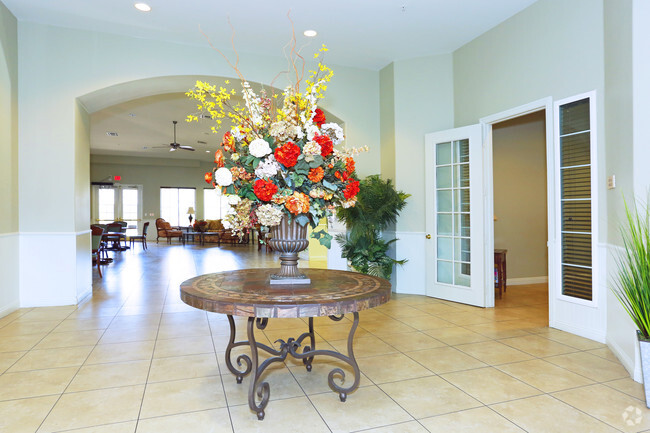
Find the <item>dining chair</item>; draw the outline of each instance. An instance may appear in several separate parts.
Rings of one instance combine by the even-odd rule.
[[[129,240],[131,247],[134,245],[134,241],[138,240],[142,242],[143,248],[143,250],[147,250],[147,233],[150,222],[145,222],[143,228],[143,230],[142,235],[138,235],[130,236]]]
[[[95,226],[91,226],[91,231],[92,241],[91,245],[92,249],[91,251],[92,255],[92,261],[93,265],[97,265],[98,272],[100,277],[103,278],[103,277],[100,265],[102,261],[102,253],[103,247],[102,238],[104,231],[101,227]]]
[[[124,239],[126,243],[126,237],[123,231],[122,225],[118,222],[114,222],[107,225],[106,231],[104,235],[104,240],[111,243],[110,250],[117,251],[123,251],[127,248],[121,246],[121,240]]]

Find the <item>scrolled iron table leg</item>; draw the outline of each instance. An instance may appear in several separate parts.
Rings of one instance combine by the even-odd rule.
[[[248,345],[248,342],[235,342],[236,326],[232,315],[227,315],[230,327],[230,333],[229,342],[226,349],[225,357],[226,365],[229,370],[236,378],[237,383],[241,384],[244,377],[250,373],[252,369],[252,362],[249,356],[244,354],[237,357],[236,361],[238,366],[242,367],[242,362],[246,364],[245,369],[241,370],[234,367],[231,361],[231,353],[233,348],[243,345]]]
[[[264,410],[268,403],[270,395],[270,387],[268,382],[262,382],[258,384],[258,380],[268,364],[265,362],[259,368],[258,349],[255,339],[254,333],[255,317],[248,317],[247,334],[251,350],[252,364],[252,374],[248,397],[249,406],[256,414],[259,421],[263,420],[265,415]],[[261,321],[257,318],[260,329],[265,328],[267,319]],[[260,404],[256,404],[256,395],[260,400]]]

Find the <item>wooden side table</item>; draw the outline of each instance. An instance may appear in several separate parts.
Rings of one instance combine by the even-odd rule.
[[[506,257],[507,249],[494,249],[494,259],[496,276],[495,281],[495,288],[498,288],[498,296],[500,300],[502,297],[502,293],[506,291],[506,283],[507,279],[506,266]]]
[[[257,414],[258,420],[263,420],[270,395],[269,383],[259,379],[270,364],[283,361],[290,355],[302,361],[308,371],[312,370],[312,362],[315,356],[330,356],[346,363],[352,367],[355,381],[349,386],[344,388],[345,374],[341,368],[335,368],[328,374],[328,385],[339,394],[340,401],[345,402],[348,394],[357,389],[360,381],[360,371],[353,352],[353,338],[359,323],[359,311],[376,307],[390,300],[391,286],[387,280],[353,272],[321,269],[300,269],[312,282],[308,285],[270,285],[269,278],[271,273],[277,272],[277,268],[267,269],[249,269],[208,274],[189,279],[180,285],[181,298],[186,304],[203,310],[226,314],[230,325],[230,336],[226,351],[226,365],[239,384],[247,374],[252,374],[248,395],[249,408]],[[327,316],[334,321],[340,321],[348,313],[354,314],[347,342],[347,355],[331,350],[316,349],[313,317]],[[297,336],[278,340],[280,347],[279,351],[255,340],[254,329],[264,330],[270,318],[297,318],[308,317],[308,330]],[[236,330],[233,316],[247,316],[247,341],[235,341]],[[231,359],[232,349],[240,346],[250,346],[251,355],[239,355],[236,360],[237,369]],[[260,349],[272,355],[260,363],[258,353]]]

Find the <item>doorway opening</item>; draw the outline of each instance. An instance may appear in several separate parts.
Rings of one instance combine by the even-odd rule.
[[[495,308],[509,308],[548,325],[548,266],[549,262],[548,251],[549,227],[548,220],[546,110],[541,110],[492,124],[492,136],[494,249],[505,255],[505,276],[495,272],[495,287],[500,277],[506,279],[501,297],[497,288],[495,294]]]

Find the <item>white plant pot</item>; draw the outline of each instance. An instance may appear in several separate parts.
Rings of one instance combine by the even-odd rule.
[[[637,335],[639,343],[641,359],[641,365],[642,369],[644,386],[646,401],[646,406],[650,409],[650,340],[646,340],[643,336],[640,331],[637,330]]]

